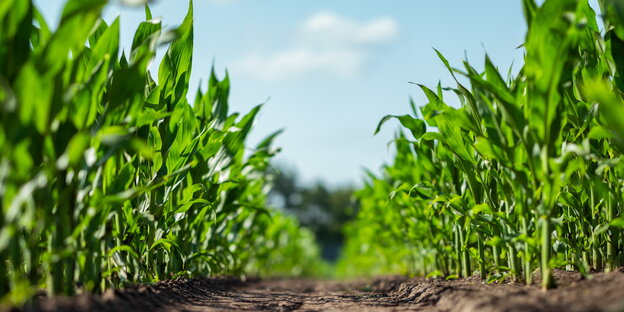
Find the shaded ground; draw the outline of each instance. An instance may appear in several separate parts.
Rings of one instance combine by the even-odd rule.
[[[220,278],[167,281],[152,285],[107,292],[101,296],[79,296],[74,298],[42,299],[35,306],[27,307],[25,311],[191,311],[252,311],[259,310],[282,311],[516,311],[624,311],[624,270],[609,273],[597,273],[590,279],[582,279],[579,273],[560,271],[554,272],[560,287],[545,293],[536,286],[526,286],[513,284],[493,285],[482,284],[478,279],[471,279],[450,281],[438,280],[408,279],[404,277],[386,277],[369,281],[344,282],[315,280],[292,280],[284,279],[241,282],[237,280]]]

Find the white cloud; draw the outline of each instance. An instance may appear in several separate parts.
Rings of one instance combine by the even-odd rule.
[[[366,56],[361,51],[350,49],[315,50],[303,47],[301,47],[283,51],[271,56],[265,56],[257,54],[253,54],[240,61],[235,67],[259,79],[280,80],[291,78],[312,73],[328,73],[342,77],[350,77],[358,73],[365,62]]]
[[[367,23],[359,23],[339,16],[330,12],[321,12],[309,18],[302,26],[302,35],[306,39],[316,43],[330,43],[336,45],[368,45],[383,44],[395,38],[398,32],[398,27],[396,22],[390,18],[379,18]]]
[[[239,71],[250,75],[257,79],[280,80],[289,79],[318,73],[341,77],[352,77],[362,72],[374,54],[376,47],[391,42],[398,34],[398,25],[392,18],[380,18],[364,23],[354,21],[329,12],[322,12],[312,16],[303,22],[298,29],[298,36],[290,48],[270,54],[252,53],[233,65],[233,71]]]

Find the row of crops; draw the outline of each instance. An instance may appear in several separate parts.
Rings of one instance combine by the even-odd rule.
[[[355,221],[346,228],[348,239],[339,269],[343,274],[409,272],[430,276],[465,277],[478,273],[481,278],[493,281],[510,278],[532,284],[535,271],[541,272],[541,283],[544,288],[553,287],[552,268],[561,268],[589,272],[593,270],[611,270],[624,264],[624,243],[622,239],[624,195],[624,6],[621,1],[601,0],[600,5],[601,21],[587,1],[549,0],[538,6],[534,0],[523,0],[523,6],[528,30],[523,48],[525,52],[524,64],[516,75],[511,69],[502,73],[486,55],[482,72],[464,60],[462,68],[455,68],[437,51],[439,58],[457,83],[455,87],[431,89],[419,84],[429,102],[418,108],[412,103],[412,114],[383,117],[377,130],[389,119],[398,119],[403,129],[393,140],[397,155],[378,177],[370,173],[366,185],[357,194],[362,206]],[[450,107],[443,96],[459,98],[461,108]]]
[[[58,28],[52,30],[30,0],[2,0],[0,6],[0,302],[22,302],[43,288],[50,294],[72,294],[78,291],[98,292],[106,288],[178,277],[224,274],[313,274],[320,255],[311,233],[300,228],[295,220],[266,208],[266,195],[270,180],[269,161],[277,151],[271,144],[277,132],[251,149],[245,143],[260,106],[243,115],[228,111],[229,80],[211,76],[206,90],[188,95],[193,51],[193,10],[191,1],[187,17],[177,29],[163,30],[160,19],[153,19],[149,8],[145,7],[146,21],[138,26],[130,49],[122,51],[119,44],[120,23],[118,19],[109,24],[100,19],[105,0],[71,0],[66,3]],[[149,72],[157,47],[169,46],[155,75]]]

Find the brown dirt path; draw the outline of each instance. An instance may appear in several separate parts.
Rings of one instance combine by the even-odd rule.
[[[624,311],[624,271],[594,274],[591,279],[582,279],[579,273],[556,271],[555,276],[559,284],[558,288],[544,293],[536,286],[526,286],[513,284],[493,285],[482,284],[478,279],[457,280],[453,281],[413,279],[402,277],[386,277],[373,280],[344,282],[317,280],[285,279],[261,280],[244,282],[225,278],[204,278],[168,281],[149,286],[143,286],[107,292],[101,296],[90,296],[84,295],[72,298],[40,299],[35,306],[25,307],[25,311],[180,311],[453,311]]]

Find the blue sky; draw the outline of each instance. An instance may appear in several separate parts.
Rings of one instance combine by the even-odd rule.
[[[433,51],[433,47],[441,51],[451,63],[459,67],[465,55],[477,68],[481,67],[485,51],[500,68],[506,70],[514,61],[518,69],[522,61],[522,51],[515,48],[523,43],[526,27],[522,14],[521,1],[461,0],[438,1],[410,0],[377,1],[341,0],[290,1],[286,0],[195,0],[195,45],[191,86],[198,86],[202,78],[205,82],[214,61],[217,73],[222,77],[227,67],[232,80],[231,110],[245,112],[270,97],[256,123],[256,128],[250,140],[253,144],[279,128],[287,129],[275,142],[284,149],[277,160],[296,168],[305,182],[320,180],[333,184],[360,184],[364,167],[376,172],[392,156],[388,144],[398,127],[396,123],[389,124],[374,138],[373,132],[380,118],[387,114],[403,114],[409,111],[408,99],[411,95],[419,106],[427,102],[417,87],[407,82],[412,81],[434,87],[440,80],[445,87],[453,85],[450,77]],[[143,8],[129,8],[112,1],[103,14],[108,22],[121,14],[122,44],[129,48],[135,28],[144,17]],[[175,0],[161,0],[150,4],[154,17],[162,18],[165,26],[173,27],[183,20],[188,2]],[[57,23],[64,0],[37,0],[37,4],[52,25]]]

